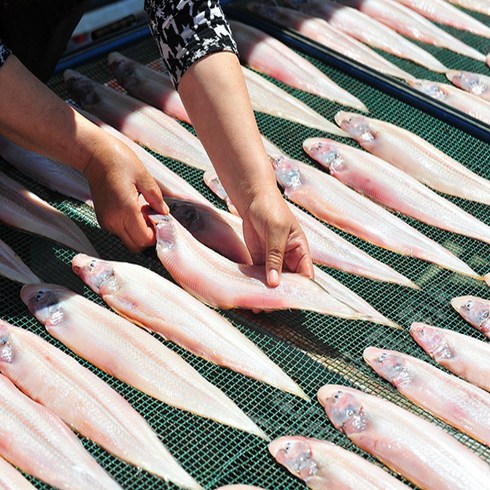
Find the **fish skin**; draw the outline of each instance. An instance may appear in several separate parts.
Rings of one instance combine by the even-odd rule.
[[[436,425],[384,399],[364,393],[356,389],[338,385],[325,385],[318,391],[318,399],[333,425],[342,432],[357,446],[372,455],[419,487],[429,489],[450,488],[454,490],[464,490],[470,488],[476,490],[487,488],[490,475],[490,466],[477,456],[474,452]]]
[[[427,19],[416,12],[393,0],[342,0],[343,4],[356,8],[372,18],[374,18],[403,35],[420,42],[444,48],[479,61],[485,61],[485,55],[451,35],[431,22]]]
[[[217,488],[216,490],[265,490],[260,487],[248,485],[243,485],[240,484],[236,485],[228,485]]]
[[[96,251],[82,231],[72,220],[19,183],[0,172],[0,221],[15,228],[48,238],[71,248],[77,251],[97,255]]]
[[[453,308],[471,325],[490,339],[490,301],[474,296],[469,295],[467,296],[463,296],[452,298],[450,303]]]
[[[84,447],[76,435],[64,424],[60,418],[41,405],[35,402],[25,395],[5,376],[0,375],[0,434],[3,442],[0,446],[0,455],[12,464],[27,473],[61,490],[85,490],[92,488],[111,490],[122,489],[97,462]]]
[[[219,313],[207,307],[173,283],[156,273],[137,265],[121,262],[99,260],[80,254],[72,258],[72,268],[77,275],[116,312],[134,323],[159,334],[194,354],[218,365],[227,367],[243,374],[304,398],[308,398],[297,384],[274,363],[252,342]],[[162,303],[166,305],[165,309],[161,308]]]
[[[378,374],[392,384],[403,395],[416,405],[432,414],[436,417],[484,444],[490,447],[490,426],[488,422],[490,418],[490,394],[479,388],[424,361],[400,352],[369,347],[363,351],[363,358]]]
[[[11,380],[24,393],[56,414],[69,426],[80,434],[95,442],[122,460],[152,473],[167,481],[170,480],[184,488],[195,489],[202,488],[181,467],[162,444],[154,431],[124,398],[98,377],[71,357],[33,333],[0,320],[0,333],[2,340],[2,347],[0,351],[0,372]]]
[[[22,474],[4,459],[0,456],[0,488],[3,490],[34,490],[35,488]]]
[[[41,282],[40,278],[35,275],[10,246],[0,239],[0,275],[4,276],[11,280],[26,284],[31,283]]]
[[[436,327],[420,322],[413,322],[410,328],[409,333],[424,351],[436,362],[454,374],[483,389],[490,392],[490,345],[483,341],[446,329]]]
[[[485,14],[490,16],[490,3],[486,0],[448,0],[449,2],[462,7],[466,9],[471,10]]]
[[[367,107],[360,100],[338,85],[314,65],[279,40],[256,28],[238,21],[230,19],[229,23],[242,60],[248,65],[254,69],[272,77],[292,87],[362,111],[368,112]]]
[[[476,239],[490,244],[490,227],[472,215],[430,189],[413,177],[380,158],[365,151],[325,138],[308,138],[302,145],[308,155],[327,169],[330,174],[346,185],[381,205],[432,226]]]
[[[205,304],[223,309],[238,308],[262,310],[302,309],[352,319],[364,319],[359,313],[334,298],[312,280],[300,274],[282,272],[280,285],[274,288],[267,286],[264,266],[237,264],[225,258],[196,241],[171,215],[151,215],[150,217],[155,227],[157,239],[157,254],[162,264],[178,284]]]
[[[354,8],[328,0],[290,0],[286,3],[304,13],[321,18],[326,21],[332,26],[363,43],[396,56],[413,62],[435,72],[443,73],[448,70],[437,58],[399,34],[388,26]]]
[[[31,312],[46,328],[48,332],[78,355],[108,374],[167,404],[265,438],[265,434],[223,392],[207,381],[193,368],[178,355],[148,333],[107,309],[61,286],[53,284],[25,285],[21,291],[21,298]]]
[[[366,45],[349,36],[332,26],[324,20],[287,8],[253,3],[246,6],[255,13],[263,17],[278,23],[286,27],[294,29],[304,36],[324,45],[348,58],[377,71],[404,80],[409,80],[414,78],[413,76],[387,60]]]
[[[490,181],[476,174],[419,136],[407,130],[390,123],[375,119],[365,117],[355,113],[339,112],[335,117],[336,122],[352,136],[364,149],[390,163],[433,189],[450,195],[490,205]]]
[[[147,147],[164,156],[177,160],[194,168],[205,170],[212,167],[211,161],[199,140],[174,119],[163,112],[128,95],[96,82],[74,70],[66,70],[63,75],[69,93],[81,107],[115,128],[133,140]]]
[[[460,89],[452,85],[444,83],[439,83],[428,80],[412,80],[407,82],[410,86],[434,99],[442,102],[445,104],[488,124],[490,124],[490,102],[478,96]]]
[[[272,441],[268,446],[269,451],[278,463],[286,467],[292,474],[305,482],[309,489],[314,490],[336,489],[347,490],[408,490],[408,487],[385,471],[356,454],[328,441],[298,436],[282,436]]]
[[[288,198],[329,224],[379,246],[403,255],[413,256],[479,280],[484,279],[449,251],[379,205],[349,188],[330,175],[299,161],[282,157],[274,161],[275,176]]]
[[[451,70],[446,73],[446,77],[457,87],[483,99],[490,101],[490,77],[479,73],[463,71]]]

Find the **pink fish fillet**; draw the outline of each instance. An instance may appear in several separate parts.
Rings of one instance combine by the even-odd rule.
[[[349,188],[330,175],[298,161],[281,157],[274,161],[276,177],[288,198],[329,224],[379,246],[403,255],[413,256],[433,263],[445,268],[482,280],[484,279],[449,251],[382,207]]]
[[[35,317],[44,324],[48,332],[78,355],[107,373],[159,400],[170,405],[245,431],[264,437],[264,433],[223,392],[207,381],[178,355],[148,333],[103,307],[61,286],[50,284],[24,286],[21,292],[21,298]]]
[[[462,55],[481,61],[485,61],[485,55],[451,35],[421,15],[401,4],[395,0],[343,0],[343,4],[356,8],[372,18],[376,19],[396,31],[405,36],[420,42],[447,49]]]
[[[415,11],[434,22],[445,25],[485,37],[490,38],[490,28],[470,15],[451,5],[446,0],[397,0],[398,2]]]
[[[72,248],[77,251],[97,255],[96,251],[82,231],[72,220],[22,185],[0,172],[0,221],[10,226],[41,236],[45,237]]]
[[[405,80],[413,79],[413,76],[391,63],[366,45],[347,35],[329,24],[325,20],[312,16],[287,8],[255,3],[251,3],[250,8],[261,16],[297,31],[304,36],[342,54],[348,58],[354,60],[375,70],[382,73]]]
[[[62,421],[58,416],[25,395],[5,376],[0,375],[0,435],[2,442],[0,446],[0,455],[11,463],[27,473],[60,490],[81,490],[94,489],[121,490],[120,486],[109,476],[83,446],[80,440]]]
[[[380,349],[375,347],[369,347],[364,350],[363,356],[365,361],[381,376],[395,386],[399,392],[415,404],[450,425],[488,446],[490,445],[490,393],[483,390],[424,361],[400,352]]]
[[[478,96],[460,89],[452,85],[444,83],[439,83],[428,80],[413,80],[408,82],[412,87],[434,99],[442,102],[445,104],[488,124],[490,124],[490,101],[487,101]]]
[[[276,365],[252,342],[220,314],[204,305],[179,287],[158,274],[138,265],[121,262],[99,260],[85,255],[79,254],[72,259],[72,267],[75,273],[114,310],[131,321],[161,335],[167,339],[203,358],[302,397],[307,398],[302,389]]]
[[[304,481],[309,489],[314,490],[339,489],[344,490],[408,490],[408,487],[387,472],[358,455],[326,440],[321,440],[299,436],[283,436],[272,441],[268,447],[269,451],[278,463],[284,466],[295,476]]]
[[[490,301],[485,299],[474,296],[462,296],[451,299],[451,306],[471,325],[490,339]]]
[[[0,487],[3,490],[34,490],[35,488],[24,476],[4,459],[0,457]]]
[[[413,338],[432,359],[448,370],[469,382],[490,392],[490,345],[483,341],[453,331],[432,326],[424,323],[414,322],[410,328],[410,333]]]
[[[444,72],[448,69],[435,57],[423,49],[408,40],[389,27],[354,8],[328,0],[290,0],[286,3],[304,13],[324,19],[333,27],[358,40],[372,47],[389,53],[400,58],[407,59],[428,69],[437,72]]]
[[[14,251],[10,246],[0,239],[0,275],[4,276],[14,281],[22,283],[29,283],[42,282],[22,260]]]
[[[388,162],[432,188],[440,192],[466,199],[490,205],[490,181],[476,174],[416,134],[390,123],[375,119],[369,118],[353,113],[339,112],[335,117],[336,122],[354,138],[364,149]]]
[[[476,454],[438,426],[386,400],[349,387],[338,385],[325,385],[318,391],[318,398],[332,424],[340,431],[347,435],[352,442],[361,449],[372,455],[419,487],[427,489],[450,489],[454,490],[479,489],[483,490],[487,488],[490,477],[490,466],[481,459]]]
[[[237,264],[201,244],[170,215],[151,215],[155,227],[157,239],[157,253],[161,262],[177,283],[197,298],[206,304],[224,309],[239,308],[265,310],[300,309],[354,319],[363,319],[362,315],[334,298],[312,280],[302,275],[288,272],[282,272],[280,285],[275,288],[267,287],[264,266]]]
[[[121,459],[131,464],[144,469],[166,480],[170,480],[182,487],[192,489],[202,488],[181,467],[162,444],[156,434],[141,416],[131,406],[128,402],[107,384],[71,357],[31,332],[22,329],[0,320],[0,334],[2,341],[2,347],[0,351],[0,372],[7,377],[32,399],[40,403],[57,415],[68,425],[80,434],[90,439]]]
[[[490,3],[486,0],[447,0],[454,4],[462,7],[466,9],[471,10],[485,14],[490,16]]]
[[[310,138],[304,141],[303,146],[308,155],[328,169],[330,174],[346,185],[376,202],[386,207],[430,225],[479,240],[490,244],[490,227],[472,215],[430,189],[416,179],[376,156],[362,150],[324,138]]]
[[[65,70],[64,77],[68,91],[75,100],[86,110],[120,131],[133,140],[167,157],[175,159],[197,169],[205,170],[213,167],[200,141],[175,120],[161,111],[128,95],[94,81],[73,70]]]
[[[314,94],[343,105],[367,112],[366,106],[356,97],[339,86],[314,65],[277,39],[256,28],[231,19],[229,23],[232,29],[234,38],[237,43],[241,59],[252,68],[268,75],[294,88]]]
[[[446,74],[447,78],[457,87],[483,99],[490,101],[490,77],[479,73],[463,71],[450,70]]]

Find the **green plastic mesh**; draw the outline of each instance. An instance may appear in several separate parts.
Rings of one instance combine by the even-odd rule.
[[[376,461],[358,449],[343,435],[333,428],[316,399],[317,390],[324,384],[333,383],[353,386],[388,399],[444,428],[490,463],[490,450],[412,405],[372,371],[361,359],[364,348],[371,345],[405,352],[432,363],[407,333],[411,322],[420,321],[454,330],[476,338],[484,338],[452,310],[449,302],[452,297],[469,294],[489,297],[488,288],[482,283],[447,271],[414,258],[400,256],[339,232],[343,236],[376,258],[390,265],[416,282],[422,288],[417,291],[332,270],[327,271],[369,302],[382,313],[403,326],[402,332],[363,321],[351,321],[300,311],[290,311],[256,315],[248,312],[234,311],[221,312],[301,385],[312,401],[305,401],[200,359],[173,345],[168,344],[210,381],[227,393],[272,439],[286,434],[296,434],[329,440],[362,455],[371,461]],[[208,490],[229,483],[248,483],[272,490],[304,488],[304,484],[274,462],[263,440],[165,405],[103,373],[81,360],[127,399],[151,425],[181,464]],[[371,116],[392,122],[415,132],[480,174],[490,178],[488,164],[490,157],[489,145],[405,103],[328,66],[308,58],[341,86],[358,96],[369,107]],[[97,226],[93,211],[37,184],[2,162],[2,170],[22,182],[41,197],[71,217],[84,231],[103,259],[134,262],[169,277],[157,259],[154,249],[135,255],[128,253],[120,241]],[[53,242],[0,226],[0,235],[44,281],[62,284],[98,303],[103,304],[71,270],[70,262],[75,252]],[[481,274],[490,272],[489,245],[405,219],[413,226],[448,248]],[[314,165],[302,151],[302,141],[308,137],[320,136],[318,131],[257,113],[260,130],[289,155]],[[82,438],[83,444],[125,489],[175,488],[144,472],[118,460],[93,443]],[[66,351],[29,313],[19,297],[20,285],[0,277],[1,314],[4,319],[34,332]],[[186,179],[219,207],[225,208],[203,184],[201,172],[161,157],[163,162]],[[119,50],[145,64],[159,57],[154,41],[148,38]],[[341,107],[323,99],[305,94],[278,83],[285,90],[301,99],[330,120]],[[113,79],[104,56],[74,68],[102,83]],[[487,206],[453,198],[453,202],[490,224]],[[68,98],[61,76],[54,76],[48,84],[64,99]],[[454,66],[442,56],[453,57],[450,53],[443,52],[440,60]],[[49,488],[40,482],[31,478],[37,488]]]

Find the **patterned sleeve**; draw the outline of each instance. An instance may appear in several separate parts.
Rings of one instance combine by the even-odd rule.
[[[197,60],[212,52],[223,51],[230,51],[238,54],[237,47],[218,0],[145,0],[145,8],[148,15],[150,28],[157,43],[164,62],[169,72],[175,87],[177,88],[181,78],[188,68]]]
[[[1,39],[0,40],[0,67],[4,64],[7,58],[11,53],[10,49],[3,43]]]

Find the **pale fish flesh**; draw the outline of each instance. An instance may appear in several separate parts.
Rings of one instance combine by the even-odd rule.
[[[439,83],[428,80],[413,80],[408,82],[410,86],[434,99],[439,101],[468,115],[487,124],[490,124],[490,101],[487,101],[478,96],[460,89],[452,85],[444,83]]]
[[[483,99],[490,101],[490,77],[479,73],[463,71],[450,70],[446,74],[447,78],[457,87]]]
[[[354,319],[365,319],[358,312],[337,300],[312,280],[300,274],[286,272],[282,273],[280,285],[274,288],[267,286],[264,266],[239,264],[233,262],[201,244],[170,215],[151,215],[155,227],[157,239],[157,253],[161,262],[177,283],[197,298],[206,304],[224,309],[237,308],[264,310],[299,309],[314,311],[325,314]]]
[[[449,251],[379,205],[346,186],[330,175],[300,161],[280,157],[273,162],[277,179],[287,197],[319,218],[329,224],[374,244],[400,254],[419,258],[479,280],[484,280],[466,264]]]
[[[22,260],[9,245],[7,245],[4,241],[0,239],[0,275],[6,277],[11,280],[26,284],[31,283],[42,282]]]
[[[485,299],[474,296],[462,296],[451,299],[451,306],[471,325],[490,339],[490,301]]]
[[[304,36],[325,46],[361,64],[369,67],[379,72],[405,80],[414,79],[412,75],[399,68],[362,43],[332,26],[324,20],[297,11],[293,9],[253,3],[250,8],[263,17],[278,23],[286,27],[294,29]]]
[[[432,21],[440,24],[447,25],[451,27],[485,37],[490,38],[490,28],[470,15],[451,5],[446,0],[397,0],[398,2],[415,11]]]
[[[23,475],[4,459],[0,457],[0,488],[3,490],[34,490],[35,488]]]
[[[372,455],[419,487],[432,490],[450,488],[454,490],[483,490],[487,488],[490,475],[490,466],[467,447],[436,425],[384,399],[364,393],[356,389],[338,385],[325,385],[318,391],[318,398],[332,424],[340,431],[347,435],[352,442],[361,449]]]
[[[432,359],[448,370],[469,382],[490,392],[490,345],[485,342],[451,330],[435,327],[424,323],[414,322],[411,326],[409,332],[414,339]]]
[[[60,490],[81,490],[94,489],[121,490],[121,488],[86,450],[76,435],[63,423],[61,419],[49,410],[22,393],[7,377],[0,375],[0,434],[3,442],[0,447],[0,455],[8,461],[25,472]]]
[[[430,189],[416,179],[382,159],[365,151],[325,138],[310,138],[304,141],[303,146],[308,155],[328,169],[330,174],[346,185],[376,202],[388,208],[435,227],[473,238],[490,244],[490,227],[472,215]]]
[[[490,16],[490,3],[486,0],[447,0],[454,4],[462,7],[466,9],[471,10],[485,14]]]
[[[89,185],[82,173],[73,168],[50,159],[33,151],[27,150],[13,143],[4,137],[0,137],[0,154],[4,159],[18,170],[32,179],[50,189],[85,203],[93,208],[92,198]]]
[[[390,123],[375,119],[369,118],[353,113],[339,112],[335,117],[336,122],[346,131],[366,150],[383,159],[437,191],[465,199],[490,204],[490,181],[476,174],[419,136],[407,130]]]
[[[0,352],[0,372],[11,380],[24,393],[56,414],[69,426],[80,434],[95,442],[119,458],[131,464],[144,469],[166,480],[170,480],[182,487],[192,489],[201,488],[181,467],[162,444],[156,434],[143,418],[135,411],[127,401],[107,384],[71,357],[33,333],[0,320],[0,334],[2,345]]]
[[[217,488],[216,490],[264,490],[263,488],[255,486],[247,485],[242,485],[238,484],[236,485],[228,485]]]
[[[339,489],[344,490],[408,490],[408,487],[387,472],[358,455],[326,440],[321,440],[299,436],[282,436],[269,443],[268,449],[277,462],[285,467],[295,476],[304,481],[309,489],[314,490]]]
[[[99,260],[80,254],[73,258],[72,267],[75,273],[114,310],[134,323],[159,334],[194,354],[218,365],[227,367],[255,379],[260,380],[278,388],[306,398],[301,388],[276,365],[252,342],[219,313],[209,308],[176,285],[158,274],[138,265],[121,262]]]
[[[120,131],[130,138],[164,156],[175,159],[194,168],[204,170],[213,167],[200,141],[175,120],[161,111],[128,95],[94,81],[73,70],[65,70],[64,77],[69,93],[81,107]]]
[[[367,15],[378,20],[403,35],[420,42],[447,49],[462,55],[481,61],[485,61],[485,55],[451,35],[424,17],[394,0],[342,0],[343,3],[352,7],[356,8]]]
[[[292,87],[362,111],[367,111],[366,107],[359,99],[342,88],[327,76],[313,64],[280,41],[255,27],[233,20],[228,20],[238,47],[241,59],[248,65],[254,69],[270,76]]]
[[[31,233],[48,238],[81,252],[97,255],[96,251],[80,228],[69,218],[16,181],[0,172],[0,221],[15,228]]]
[[[178,355],[153,336],[105,308],[61,286],[50,284],[24,286],[20,296],[31,312],[46,328],[49,333],[78,355],[100,369],[141,391],[167,404],[265,438],[260,428],[239,409],[237,405],[220,390],[206,380],[193,368]]]
[[[426,362],[409,355],[396,351],[380,349],[375,347],[369,347],[364,350],[363,356],[365,361],[381,376],[392,384],[403,395],[416,405],[464,433],[488,446],[490,445],[490,394],[479,388]]]
[[[328,0],[290,0],[286,2],[292,7],[297,8],[302,12],[324,19],[332,26],[368,45],[396,56],[413,62],[435,72],[444,73],[448,69],[435,57],[423,49],[408,40],[389,27],[354,8]]]

